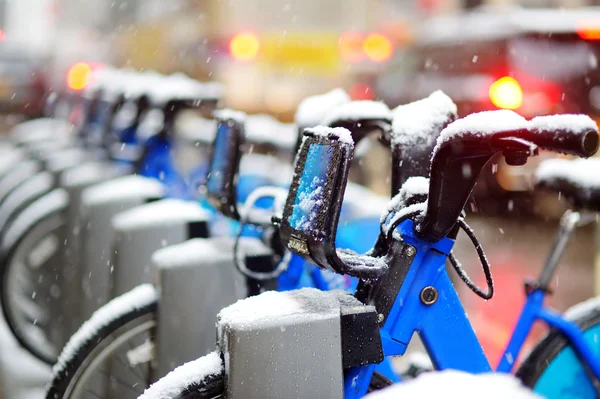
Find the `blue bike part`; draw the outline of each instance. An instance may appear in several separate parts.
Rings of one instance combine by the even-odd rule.
[[[346,220],[339,223],[339,229],[336,238],[336,248],[347,248],[360,253],[364,253],[371,249],[380,232],[380,223],[379,218],[362,218],[364,219]]]
[[[551,399],[559,398],[562,399],[580,399],[597,398],[598,393],[586,372],[580,358],[572,346],[566,346],[551,361],[541,375],[534,387],[534,391],[543,397]],[[583,332],[583,338],[586,345],[596,359],[600,358],[600,325],[594,325]]]
[[[172,159],[171,148],[171,143],[169,139],[165,138],[160,135],[156,135],[148,139],[146,146],[147,155],[140,169],[140,174],[143,176],[156,179],[164,183],[167,190],[166,196],[169,197],[188,199],[189,193],[188,186],[175,167]]]
[[[405,243],[411,245],[416,251],[407,274],[383,326],[380,331],[385,356],[403,355],[414,333],[419,334],[435,366],[440,369],[451,368],[474,373],[489,372],[491,368],[465,313],[464,309],[446,271],[445,262],[454,243],[452,239],[444,238],[436,242],[423,241],[414,234],[414,223],[410,220],[406,220],[398,228]],[[344,387],[345,399],[361,398],[366,394],[375,366],[368,365],[349,370],[345,377]],[[428,286],[434,287],[438,293],[438,300],[429,306],[421,301],[421,291]],[[445,324],[444,330],[439,328],[439,320],[444,320]]]
[[[545,294],[542,290],[537,289],[527,294],[527,299],[508,345],[498,365],[497,372],[511,372],[514,363],[517,358],[534,322],[539,319],[545,322],[552,328],[559,330],[568,340],[570,345],[561,350],[544,371],[535,385],[535,391],[549,398],[581,398],[596,397],[597,393],[584,368],[582,361],[587,365],[596,378],[600,378],[600,326],[594,326],[582,332],[578,325],[555,312],[545,308],[543,303]]]

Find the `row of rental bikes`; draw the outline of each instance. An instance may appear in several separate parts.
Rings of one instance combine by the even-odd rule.
[[[1,305],[7,324],[22,347],[53,368],[46,398],[322,398],[499,397],[597,398],[600,393],[600,299],[591,299],[561,314],[544,305],[557,266],[574,228],[595,222],[600,206],[600,162],[591,157],[599,149],[597,124],[585,115],[552,115],[527,120],[510,110],[489,111],[458,118],[455,104],[442,92],[393,109],[377,101],[352,101],[342,89],[306,98],[298,107],[294,124],[284,124],[263,115],[250,115],[220,107],[222,88],[216,83],[200,83],[185,76],[107,69],[95,73],[89,87],[79,93],[59,92],[49,96],[45,118],[17,124],[0,150]],[[464,284],[485,301],[494,297],[492,270],[463,210],[484,166],[499,153],[511,165],[521,165],[541,150],[569,155],[541,162],[533,189],[559,193],[572,207],[562,216],[556,239],[538,278],[525,282],[526,302],[499,364],[490,366],[453,285]],[[364,141],[374,137],[389,150],[392,198],[384,199],[348,179],[357,171]],[[486,278],[486,288],[476,286],[451,251],[461,230],[474,245]],[[392,358],[404,355],[415,333],[421,338],[434,370],[414,366],[409,373],[398,373]],[[550,332],[527,354],[520,351],[535,322],[547,323]]]

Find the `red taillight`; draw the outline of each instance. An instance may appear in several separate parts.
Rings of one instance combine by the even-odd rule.
[[[352,100],[374,100],[375,94],[371,86],[365,83],[360,83],[360,82],[353,85],[348,92]]]
[[[83,89],[87,86],[89,82],[92,69],[90,65],[86,63],[81,62],[73,65],[69,70],[67,76],[67,84],[70,89],[78,91]]]
[[[600,23],[596,22],[590,22],[581,22],[576,25],[576,29],[577,33],[582,39],[587,40],[600,40]]]

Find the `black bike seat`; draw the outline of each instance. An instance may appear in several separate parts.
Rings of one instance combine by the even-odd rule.
[[[535,189],[537,189],[559,193],[572,203],[576,208],[596,212],[600,212],[600,159],[596,158],[578,159],[574,160],[560,159],[551,159],[543,161],[536,172],[535,181]]]

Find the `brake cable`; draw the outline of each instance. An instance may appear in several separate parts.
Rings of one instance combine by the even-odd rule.
[[[239,223],[240,223],[238,231],[235,238],[233,252],[233,261],[236,268],[242,275],[260,281],[264,281],[277,278],[286,270],[291,257],[291,252],[287,251],[281,256],[277,265],[273,271],[269,272],[257,272],[250,270],[240,258],[239,255],[239,243],[243,233],[244,227],[249,224],[248,222],[252,207],[262,197],[255,193],[261,189],[256,189],[246,200],[246,210],[241,217]],[[277,202],[274,206],[277,208]]]
[[[492,298],[494,294],[494,284],[489,262],[474,232],[469,225],[465,221],[462,217],[458,219],[458,225],[468,236],[475,247],[481,263],[486,280],[487,288],[487,292],[483,292],[483,290],[477,286],[475,284],[469,277],[459,261],[457,260],[452,251],[448,257],[450,262],[460,278],[475,294],[484,299],[488,300]]]

